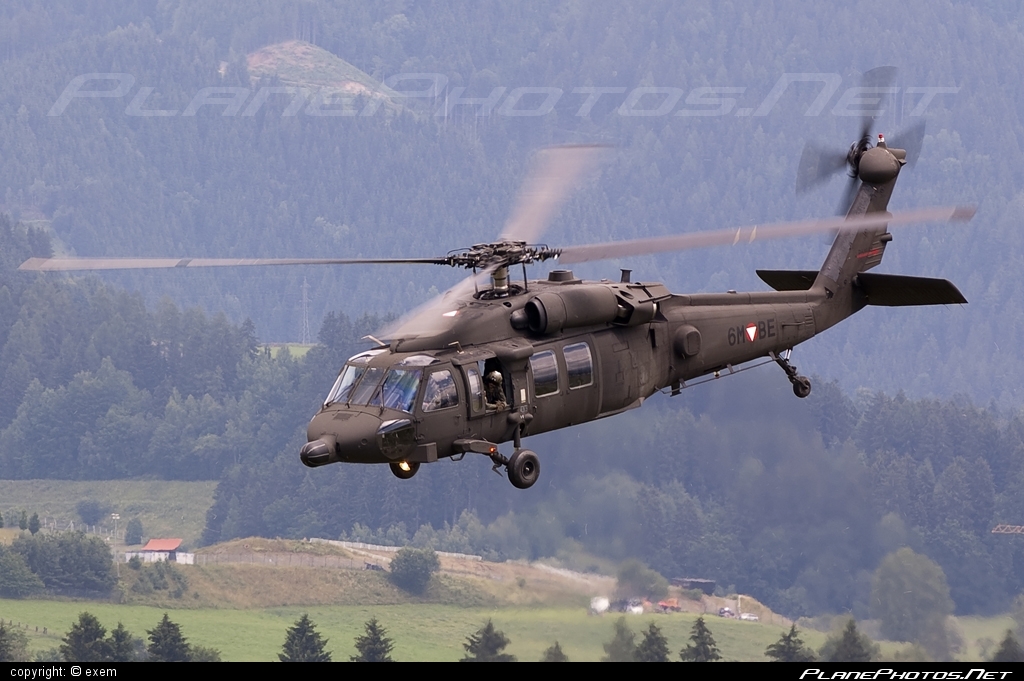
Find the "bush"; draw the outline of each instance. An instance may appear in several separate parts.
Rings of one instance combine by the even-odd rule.
[[[656,571],[648,568],[638,560],[632,559],[622,564],[618,573],[617,585],[620,596],[625,597],[643,597],[656,601],[666,598],[668,594],[668,581]]]
[[[440,567],[438,558],[433,549],[415,549],[407,547],[398,551],[390,566],[390,580],[397,586],[412,593],[421,594],[426,588],[432,576]]]
[[[94,500],[82,500],[76,506],[76,510],[82,521],[87,525],[96,525],[106,516],[108,509],[105,505],[98,501]]]

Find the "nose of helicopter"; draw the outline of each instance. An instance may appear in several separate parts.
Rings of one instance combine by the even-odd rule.
[[[328,411],[316,415],[311,421],[307,429],[307,444],[303,446],[300,452],[300,458],[303,464],[310,467],[316,467],[339,461],[365,463],[378,462],[382,460],[376,436],[381,424],[381,419],[367,413],[347,411]]]

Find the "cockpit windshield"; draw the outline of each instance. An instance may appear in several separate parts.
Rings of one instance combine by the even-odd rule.
[[[353,386],[363,374],[365,367],[359,367],[350,365],[346,365],[342,370],[327,397],[325,401],[325,406],[335,403],[342,402],[346,402]]]
[[[371,403],[385,408],[398,410],[411,413],[414,402],[418,389],[420,378],[420,371],[414,370],[391,369],[388,373],[379,391]]]
[[[420,379],[420,369],[392,369],[385,374],[385,369],[377,367],[354,366],[348,363],[343,369],[325,401],[325,406],[336,403],[375,406],[411,413],[418,390]]]

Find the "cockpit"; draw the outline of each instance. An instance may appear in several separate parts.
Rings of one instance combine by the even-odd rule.
[[[325,401],[324,406],[336,405],[377,407],[412,413],[414,409],[424,367],[439,362],[436,358],[426,355],[411,355],[388,367],[371,366],[373,358],[388,350],[376,349],[356,355],[347,361]],[[458,392],[450,370],[431,373],[428,378],[422,402],[422,411],[432,411],[458,405]]]

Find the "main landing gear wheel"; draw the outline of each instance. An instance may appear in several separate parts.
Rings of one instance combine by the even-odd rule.
[[[512,485],[519,489],[526,489],[532,486],[538,479],[540,470],[539,457],[532,451],[524,449],[516,449],[506,466],[508,477]]]
[[[416,474],[421,464],[417,462],[408,462],[402,461],[400,462],[393,462],[389,464],[391,470],[394,475],[400,479],[410,479]]]
[[[793,393],[799,398],[805,398],[811,393],[811,381],[806,377],[797,375],[793,381]]]

